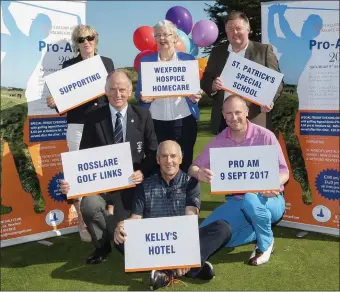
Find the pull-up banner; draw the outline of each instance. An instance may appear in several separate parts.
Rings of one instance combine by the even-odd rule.
[[[279,140],[290,168],[291,177],[285,188],[286,211],[281,224],[285,226],[307,230],[339,235],[339,199],[340,195],[339,146],[340,126],[339,103],[339,64],[340,58],[339,51],[340,47],[339,32],[339,1],[277,1],[262,3],[262,41],[273,45],[274,50],[277,55],[285,86],[282,95],[275,103],[272,113],[272,122],[274,132],[279,134]]]
[[[67,121],[65,117],[61,117],[53,110],[47,107],[46,99],[50,94],[45,84],[45,77],[61,69],[63,62],[75,56],[71,44],[71,36],[74,26],[85,22],[85,1],[1,1],[1,122],[0,126],[1,138],[1,247],[37,240],[77,231],[77,216],[75,210],[69,205],[59,191],[59,182],[63,177],[60,153],[67,151],[66,138]]]

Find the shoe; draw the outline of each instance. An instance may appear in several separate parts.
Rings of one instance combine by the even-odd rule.
[[[149,286],[150,290],[157,290],[157,289],[162,287],[167,286],[174,277],[172,271],[164,271],[152,270],[149,277]]]
[[[265,252],[261,252],[258,248],[257,246],[251,255],[248,262],[249,265],[256,266],[267,263],[269,260],[271,255],[274,251],[274,239],[272,243],[269,247]]]
[[[105,261],[108,255],[112,250],[110,242],[104,246],[100,248],[96,248],[93,252],[86,260],[86,264],[99,264],[104,261]]]
[[[199,273],[194,277],[203,280],[210,280],[214,278],[215,277],[215,273],[213,265],[210,262],[206,261],[203,266],[200,270]]]

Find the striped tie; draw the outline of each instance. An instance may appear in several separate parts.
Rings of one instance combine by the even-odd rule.
[[[123,128],[121,118],[122,118],[122,114],[119,112],[116,113],[116,114],[115,131],[114,129],[115,137],[115,143],[122,143],[123,141]]]

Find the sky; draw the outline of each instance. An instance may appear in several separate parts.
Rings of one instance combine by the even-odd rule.
[[[180,6],[184,7],[191,13],[194,24],[200,20],[209,19],[204,9],[206,7],[205,3],[213,5],[216,1],[88,1],[86,5],[86,23],[94,27],[99,34],[99,42],[98,51],[100,55],[108,57],[112,59],[116,68],[133,66],[134,57],[140,52],[134,45],[133,40],[133,33],[139,27],[144,25],[153,26],[159,21],[165,19],[166,12],[173,6]]]
[[[49,40],[44,48],[41,47],[41,42],[45,43],[44,27],[56,25],[52,21],[58,17],[59,23],[63,23],[67,26],[71,18],[82,13],[82,5],[74,1],[68,1],[68,7],[62,7],[63,1],[47,1],[34,1],[1,1],[1,70],[8,73],[1,77],[1,86],[11,86],[25,88],[28,80],[36,79],[31,76],[38,76],[40,69],[37,65],[42,55],[42,51],[48,50]],[[201,20],[208,19],[207,15],[203,8],[207,7],[206,3],[212,6],[216,1],[93,1],[78,1],[85,2],[85,23],[93,27],[99,34],[98,54],[112,59],[116,68],[132,67],[136,56],[139,52],[133,42],[134,31],[141,26],[154,26],[159,20],[164,20],[167,12],[172,6],[183,6],[191,13],[194,24]],[[43,57],[44,67],[48,68],[48,60],[51,60],[53,69],[62,56],[62,52],[56,51],[56,55],[51,48],[47,57]],[[57,34],[51,34],[53,40],[61,40],[62,36],[56,38]],[[19,71],[12,69],[16,67],[21,67]],[[45,15],[37,17],[37,13]],[[201,57],[202,47],[198,56]],[[49,16],[43,14],[47,12]],[[59,56],[59,60],[54,59]]]

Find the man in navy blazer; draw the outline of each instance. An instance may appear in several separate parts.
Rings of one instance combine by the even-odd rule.
[[[128,104],[128,100],[132,92],[132,83],[130,78],[125,71],[117,70],[108,75],[105,88],[106,95],[108,98],[109,104],[99,106],[88,114],[85,121],[82,138],[80,145],[80,149],[84,149],[98,147],[123,142],[130,142],[134,171],[132,176],[132,180],[136,185],[143,181],[144,177],[154,172],[157,164],[156,159],[157,141],[152,120],[149,111],[138,106]],[[86,263],[91,264],[97,264],[102,262],[111,251],[111,240],[117,223],[128,218],[129,218],[134,194],[134,188],[129,188],[121,191],[89,196],[82,199],[81,204],[81,211],[88,230],[90,234],[95,248],[92,254],[87,258]],[[69,189],[69,185],[65,180],[61,184],[61,193],[67,193]],[[114,204],[114,214],[112,215],[107,209],[107,202]],[[120,123],[121,133],[117,133],[117,119],[120,119]]]

